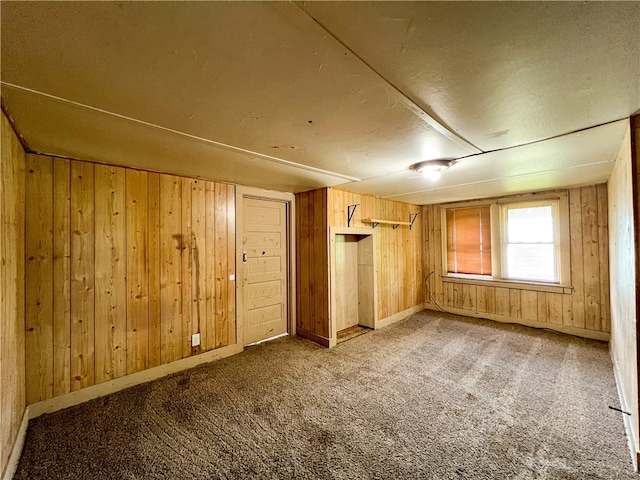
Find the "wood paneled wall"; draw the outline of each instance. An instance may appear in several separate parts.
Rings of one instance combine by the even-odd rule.
[[[0,475],[4,472],[18,434],[25,408],[24,293],[24,177],[25,153],[3,112],[2,112],[0,132],[0,227],[2,231],[0,238],[0,431]]]
[[[389,224],[380,224],[374,230],[374,253],[376,257],[378,294],[377,299],[377,307],[378,319],[382,320],[424,303],[424,290],[421,286],[423,277],[422,246],[422,218],[419,214],[412,228],[403,224],[395,229]],[[350,223],[351,227],[372,228],[370,224],[360,221],[369,218],[405,222],[409,222],[411,214],[421,213],[421,207],[405,203],[384,199],[370,195],[353,193],[334,188],[328,190],[328,221],[330,227],[348,227],[348,205],[359,204]]]
[[[298,333],[304,336],[329,338],[329,247],[327,210],[328,188],[323,188],[312,191],[296,194],[296,264],[296,328]]]
[[[608,339],[610,330],[608,256],[608,229],[607,188],[605,184],[599,185],[569,190],[570,244],[571,272],[573,289],[564,292],[546,291],[541,288],[528,288],[522,284],[493,286],[470,280],[463,283],[450,281],[442,276],[441,205],[428,205],[423,207],[425,244],[425,273],[433,272],[428,281],[429,288],[439,305],[459,314],[483,317],[535,326],[542,326],[574,334],[593,338]]]
[[[637,323],[637,308],[636,297],[637,279],[636,264],[632,259],[636,258],[634,239],[634,200],[632,170],[632,161],[630,131],[628,131],[618,153],[614,167],[608,182],[610,223],[611,227],[609,232],[611,300],[611,336],[610,349],[614,364],[623,409],[631,413],[630,431],[627,432],[636,451],[638,447],[638,412]]]
[[[351,227],[372,228],[370,224],[362,223],[363,218],[376,218],[408,222],[410,214],[420,213],[420,207],[375,197],[348,192],[333,188],[325,189],[296,194],[297,256],[297,330],[302,334],[309,333],[326,339],[329,335],[329,227],[347,227],[347,205],[359,204],[351,221]],[[377,307],[378,319],[383,320],[423,303],[422,274],[422,223],[419,215],[411,231],[408,226],[401,226],[395,229],[390,225],[380,225],[374,229],[374,251],[376,256],[378,295]]]
[[[28,404],[50,398],[236,342],[235,307],[235,282],[229,279],[235,272],[235,189],[232,185],[38,155],[27,155],[26,183],[26,387]],[[201,346],[191,348],[191,334],[201,332]]]
[[[634,229],[635,247],[635,291],[636,305],[633,325],[628,317],[627,320],[626,334],[633,335],[635,330],[635,350],[636,360],[635,369],[630,365],[625,381],[631,388],[635,388],[636,394],[629,399],[628,406],[635,412],[635,416],[630,422],[635,431],[631,433],[632,444],[635,448],[636,459],[635,466],[637,471],[640,467],[640,380],[638,376],[640,371],[640,331],[637,320],[640,316],[640,304],[638,300],[640,296],[640,286],[637,281],[640,276],[640,114],[630,117],[630,142],[633,190]],[[633,344],[628,347],[629,353],[633,350]],[[627,358],[634,358],[629,354]]]

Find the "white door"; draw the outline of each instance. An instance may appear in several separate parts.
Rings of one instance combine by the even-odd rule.
[[[244,330],[244,345],[249,344],[286,333],[288,320],[287,298],[287,221],[286,202],[250,198],[244,197],[243,202],[242,271],[242,283]]]

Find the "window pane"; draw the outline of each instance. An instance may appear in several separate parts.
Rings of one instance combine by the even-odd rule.
[[[540,281],[556,282],[556,267],[555,248],[553,244],[509,244],[507,247],[507,278]]]
[[[509,207],[507,214],[508,236],[507,243],[551,243],[554,241],[553,222],[553,213],[551,205],[546,206],[523,208],[515,208]]]

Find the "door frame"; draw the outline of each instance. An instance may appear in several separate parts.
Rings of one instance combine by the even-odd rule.
[[[236,308],[237,342],[244,347],[244,302],[242,284],[243,277],[240,273],[243,267],[242,258],[242,250],[244,222],[244,198],[281,202],[286,204],[287,238],[287,300],[287,333],[293,337],[296,333],[296,288],[295,261],[296,257],[295,242],[295,194],[237,185],[236,190],[236,281]]]

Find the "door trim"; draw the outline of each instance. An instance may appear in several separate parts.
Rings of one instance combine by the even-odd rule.
[[[238,343],[244,346],[244,314],[243,307],[244,303],[240,272],[242,265],[242,235],[244,227],[244,199],[249,198],[281,202],[286,204],[286,210],[288,254],[287,279],[288,300],[287,304],[288,312],[287,333],[292,336],[296,335],[296,282],[295,269],[296,265],[295,232],[295,194],[237,185],[236,190],[236,291],[236,311],[237,339]]]

